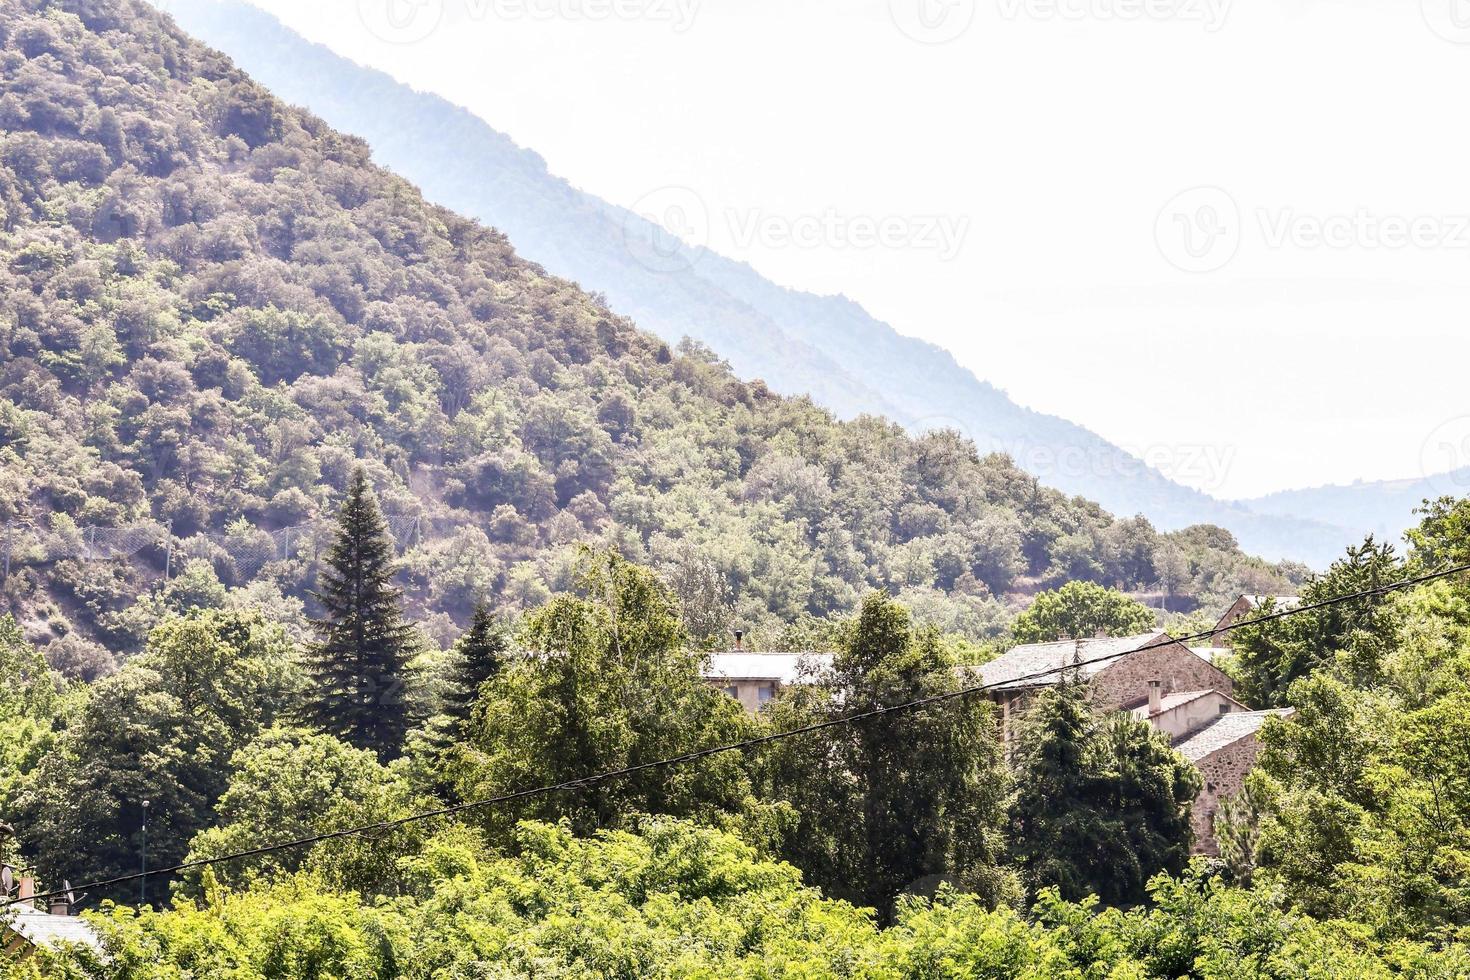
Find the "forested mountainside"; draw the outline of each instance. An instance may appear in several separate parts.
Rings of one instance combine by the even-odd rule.
[[[1339,528],[1313,515],[1258,514],[1175,483],[1078,424],[1023,408],[935,346],[903,335],[844,296],[824,297],[776,286],[748,266],[692,245],[681,246],[642,217],[583,192],[548,172],[545,161],[467,111],[438,97],[418,92],[312,44],[243,0],[172,0],[167,6],[185,29],[227,53],[283,99],[309,108],[335,127],[367,139],[376,161],[415,182],[430,199],[506,232],[521,254],[608,297],[611,307],[673,344],[686,335],[714,349],[744,378],[762,377],[778,393],[810,396],[842,418],[876,413],[914,429],[954,426],[976,441],[982,452],[1006,451],[1047,485],[1094,500],[1117,514],[1143,513],[1164,530],[1204,523],[1227,527],[1253,553],[1323,565],[1370,527],[1351,523]]]
[[[359,461],[382,497],[401,551],[412,613],[444,640],[483,598],[513,611],[538,603],[565,581],[573,543],[600,540],[661,569],[676,586],[696,635],[716,636],[736,621],[772,640],[783,622],[850,611],[865,588],[886,586],[942,628],[984,637],[1007,619],[1006,597],[1064,576],[1174,594],[1176,609],[1242,592],[1275,592],[1303,570],[1246,558],[1228,533],[1207,527],[1166,534],[1064,494],[948,432],[914,438],[878,417],[840,422],[808,400],[778,397],[759,381],[743,381],[697,344],[676,352],[577,287],[518,257],[503,234],[429,203],[409,182],[371,164],[367,144],[278,99],[140,0],[4,0],[0,111],[0,469],[6,599],[32,638],[136,649],[154,622],[198,591],[234,590],[289,622],[309,600],[325,523]]]

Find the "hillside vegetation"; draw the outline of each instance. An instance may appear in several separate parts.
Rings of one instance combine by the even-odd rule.
[[[687,335],[721,353],[742,377],[763,377],[777,393],[809,396],[844,419],[876,413],[917,431],[945,426],[959,428],[985,452],[1006,451],[1046,485],[1092,499],[1118,514],[1144,513],[1163,530],[1207,523],[1228,527],[1250,553],[1326,566],[1342,544],[1373,528],[1350,519],[1341,527],[1312,510],[1259,513],[1182,486],[1080,424],[1023,407],[936,346],[903,334],[845,296],[822,296],[780,287],[750,267],[690,242],[679,242],[641,214],[604,201],[551,173],[543,159],[470,112],[438,96],[418,91],[306,41],[268,14],[240,0],[171,0],[166,7],[192,33],[228,54],[279,97],[307,107],[335,127],[369,140],[376,161],[415,182],[430,200],[497,227],[511,237],[520,253],[608,298],[610,305],[673,344]],[[974,330],[1005,330],[1004,324],[974,323]]]
[[[399,535],[412,613],[445,640],[483,598],[512,611],[538,603],[566,582],[570,545],[596,539],[661,569],[674,584],[696,637],[718,635],[737,622],[775,643],[782,623],[849,611],[865,588],[886,586],[943,629],[985,637],[1008,618],[1007,597],[1064,576],[1175,594],[1175,609],[1245,591],[1273,591],[1302,570],[1244,558],[1227,532],[1203,527],[1167,535],[1044,487],[1014,465],[945,431],[914,439],[877,417],[840,422],[807,400],[776,397],[759,381],[743,381],[697,344],[675,351],[586,293],[517,256],[501,233],[427,203],[413,186],[370,163],[368,146],[281,102],[142,2],[3,2],[0,102],[0,512],[10,564],[4,595],[32,639],[63,644],[69,663],[136,649],[163,613],[230,588],[283,621],[299,620],[323,543],[318,531],[362,461]]]

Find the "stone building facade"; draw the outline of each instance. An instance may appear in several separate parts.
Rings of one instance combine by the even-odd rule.
[[[1234,682],[1211,661],[1212,650],[1195,650],[1180,644],[1164,632],[1125,637],[1104,637],[1020,646],[977,670],[980,681],[993,687],[988,693],[1000,710],[1002,739],[1013,739],[1017,715],[1042,691],[1071,678],[1087,684],[1094,705],[1102,711],[1126,711],[1168,735],[1177,750],[1200,770],[1205,783],[1191,813],[1197,854],[1216,854],[1212,821],[1222,799],[1239,792],[1259,752],[1258,732],[1266,721],[1282,712],[1255,712],[1233,697]]]
[[[1284,612],[1297,608],[1301,603],[1301,598],[1294,596],[1241,595],[1226,611],[1217,623],[1215,630],[1225,630],[1245,620],[1269,604],[1273,612]],[[1230,647],[1230,632],[1216,633],[1212,640],[1213,646],[1217,648]]]
[[[1039,693],[1068,679],[1086,683],[1095,706],[1102,711],[1125,711],[1165,733],[1180,753],[1200,770],[1205,783],[1192,811],[1196,853],[1216,854],[1212,822],[1222,799],[1239,792],[1259,752],[1258,733],[1267,720],[1284,712],[1255,712],[1235,698],[1233,680],[1212,662],[1218,648],[1188,648],[1163,631],[1125,637],[1099,637],[1019,646],[983,666],[962,668],[967,681],[984,685],[998,710],[1002,740],[1011,741],[1019,715]],[[835,655],[745,652],[738,636],[734,652],[711,654],[704,679],[755,713],[787,687],[814,681],[830,668]],[[1220,622],[1248,616],[1270,597],[1278,608],[1289,608],[1297,601],[1289,597],[1242,596]]]

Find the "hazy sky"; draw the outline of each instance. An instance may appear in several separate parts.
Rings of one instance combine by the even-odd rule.
[[[706,243],[788,286],[851,296],[902,332],[932,340],[1024,404],[1073,419],[1175,471],[1176,477],[1228,498],[1327,482],[1406,477],[1470,462],[1465,377],[1470,345],[1470,133],[1461,110],[1470,87],[1470,0],[864,0],[254,0],[312,40],[461,104],[546,158],[553,173],[624,206],[691,193],[708,215]],[[1201,451],[1229,466],[1192,467]]]

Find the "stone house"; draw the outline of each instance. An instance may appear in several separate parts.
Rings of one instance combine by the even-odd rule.
[[[1025,709],[1037,694],[1072,677],[1086,684],[1097,707],[1105,711],[1133,711],[1150,706],[1152,697],[1169,701],[1168,724],[1175,725],[1205,707],[1181,696],[1217,692],[1233,704],[1233,680],[1212,663],[1162,631],[1126,637],[1106,637],[1023,645],[974,670],[980,682],[992,688],[986,694],[999,708],[1003,740],[1011,740],[1016,713]]]
[[[1257,734],[1267,719],[1285,712],[1256,712],[1233,697],[1233,680],[1212,663],[1214,650],[1185,647],[1163,631],[1127,637],[1104,637],[1020,646],[976,670],[980,681],[993,687],[987,694],[999,707],[1002,740],[1012,739],[1016,717],[1040,692],[1071,677],[1087,685],[1094,705],[1104,711],[1125,711],[1167,734],[1178,751],[1200,770],[1205,783],[1194,805],[1192,818],[1196,854],[1216,854],[1212,823],[1221,799],[1239,792],[1260,750]]]
[[[1161,631],[1126,637],[1102,637],[1018,646],[986,665],[962,668],[967,681],[989,687],[985,694],[998,708],[1001,740],[1010,742],[1019,716],[1041,692],[1071,678],[1086,684],[1094,704],[1101,710],[1126,712],[1164,732],[1180,753],[1200,770],[1205,783],[1193,810],[1196,854],[1216,854],[1212,825],[1220,800],[1239,792],[1259,752],[1258,733],[1267,719],[1287,712],[1255,712],[1234,697],[1234,681],[1212,662],[1218,648],[1190,648]],[[788,686],[813,682],[832,666],[832,653],[764,653],[743,651],[739,634],[733,652],[710,654],[704,678],[755,713]],[[1258,601],[1237,614],[1238,601],[1226,615],[1244,615],[1260,606],[1266,597],[1241,597]],[[1290,597],[1273,597],[1282,609]]]
[[[1148,722],[1177,741],[1212,725],[1224,715],[1248,712],[1247,707],[1226,693],[1214,690],[1179,692],[1163,695],[1158,682],[1151,682],[1148,700],[1130,709],[1136,719]]]
[[[1215,629],[1220,630],[1226,629],[1246,619],[1258,611],[1269,602],[1274,612],[1290,611],[1302,605],[1300,597],[1288,596],[1243,595],[1231,605],[1217,623]],[[1219,633],[1213,637],[1212,643],[1215,648],[1230,647],[1230,633]]]
[[[75,915],[68,885],[68,899],[52,898],[45,909],[39,908],[35,901],[36,887],[34,879],[28,871],[12,886],[12,870],[6,866],[4,876],[7,896],[14,887],[14,904],[0,912],[0,949],[5,957],[11,959],[28,959],[40,948],[57,949],[70,945],[82,945],[100,953],[104,950],[100,937],[90,924]]]
[[[705,681],[721,690],[739,702],[748,712],[756,713],[785,687],[813,681],[831,666],[833,653],[767,653],[742,651],[737,643],[736,651],[711,654],[703,675]]]
[[[1237,712],[1222,716],[1217,722],[1175,743],[1175,749],[1199,770],[1204,780],[1204,785],[1194,804],[1192,816],[1196,853],[1214,856],[1219,852],[1213,833],[1213,823],[1221,801],[1239,792],[1248,774],[1254,767],[1261,750],[1258,734],[1270,718],[1289,718],[1295,709],[1288,708],[1258,712]]]

